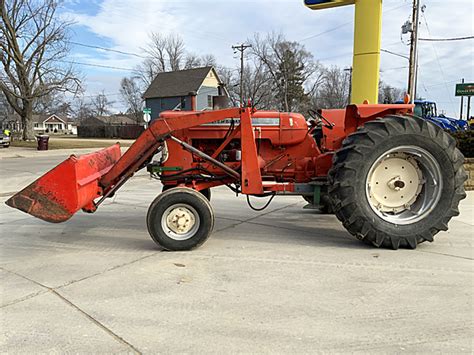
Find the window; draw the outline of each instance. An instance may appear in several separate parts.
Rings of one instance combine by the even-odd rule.
[[[34,128],[39,128],[39,124],[38,123],[34,123]]]
[[[212,95],[208,95],[207,98],[208,103],[207,104],[208,107],[211,108],[213,107],[213,97]]]

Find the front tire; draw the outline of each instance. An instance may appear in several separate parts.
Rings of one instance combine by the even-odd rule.
[[[147,225],[149,233],[155,243],[167,250],[176,251],[190,250],[198,247],[204,243],[209,237],[214,227],[214,214],[211,206],[208,200],[200,193],[192,189],[179,187],[170,189],[158,196],[152,203],[149,208],[147,216]]]
[[[342,148],[336,152],[329,175],[331,204],[337,217],[348,231],[359,239],[378,247],[384,246],[396,249],[400,247],[416,248],[417,244],[426,241],[433,242],[433,236],[441,230],[447,230],[449,219],[459,214],[458,206],[460,200],[466,197],[463,184],[467,177],[463,167],[464,158],[455,145],[454,139],[438,127],[418,117],[406,116],[387,116],[381,119],[368,122],[344,140]]]

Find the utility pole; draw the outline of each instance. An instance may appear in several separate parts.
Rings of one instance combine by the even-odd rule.
[[[415,100],[416,92],[416,87],[417,65],[417,53],[418,31],[420,3],[420,0],[413,0],[412,28],[411,31],[410,56],[409,67],[408,90],[408,94],[410,95],[411,101]]]
[[[349,73],[349,85],[348,100],[348,104],[351,104],[351,100],[352,84],[352,74],[353,70],[352,66],[348,68],[343,69],[345,70],[344,71]]]
[[[461,96],[461,100],[460,113],[460,119],[462,119],[463,115],[463,109],[464,99],[463,101],[464,96]],[[466,82],[465,81],[463,77],[462,79],[462,83]],[[466,118],[469,120],[469,117]]]
[[[408,93],[412,102],[415,100],[416,91],[416,87],[417,51],[418,34],[419,12],[419,0],[413,0],[412,11],[411,27],[410,32],[411,32],[410,41],[410,49],[409,66],[408,89]]]
[[[471,96],[468,96],[467,101],[467,105],[466,120],[469,121],[470,119],[470,108],[471,100]],[[461,118],[462,120],[462,117]]]
[[[242,106],[244,105],[243,100],[243,82],[244,62],[244,51],[248,48],[253,47],[249,44],[246,44],[242,43],[241,45],[237,46],[231,46],[234,51],[235,54],[238,50],[240,53],[241,68],[240,71],[240,105]]]

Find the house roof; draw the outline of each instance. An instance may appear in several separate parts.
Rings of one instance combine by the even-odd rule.
[[[193,92],[197,92],[201,86],[209,71],[214,70],[212,66],[176,71],[159,73],[155,78],[142,97],[147,98],[171,97],[180,96],[186,96]],[[217,79],[220,81],[216,74]]]
[[[67,123],[68,121],[66,117],[58,116],[60,115],[53,114],[47,115],[49,114],[45,114],[39,115],[35,114],[31,116],[34,123],[42,123],[50,119],[56,119],[62,121],[63,123]]]

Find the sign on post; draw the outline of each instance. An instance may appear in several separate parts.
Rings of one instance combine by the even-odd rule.
[[[147,125],[151,120],[151,108],[144,108],[143,110],[143,114],[144,114],[143,118]],[[146,124],[145,128],[147,126]]]
[[[304,5],[314,10],[322,9],[340,6],[355,4],[355,0],[304,0]]]
[[[461,84],[456,84],[455,96],[474,96],[474,83],[459,83]]]

